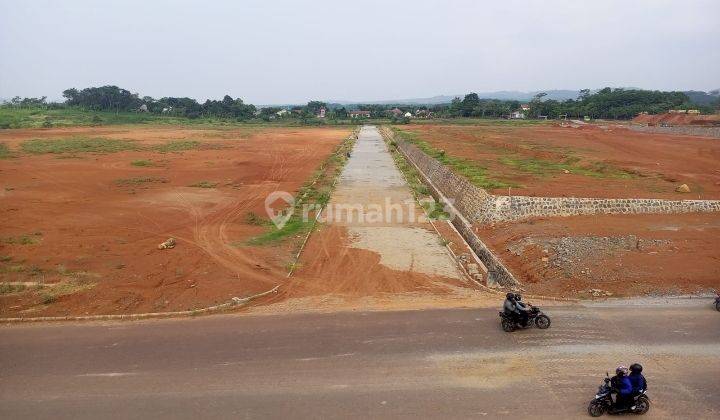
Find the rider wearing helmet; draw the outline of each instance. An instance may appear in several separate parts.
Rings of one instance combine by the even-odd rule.
[[[504,302],[503,309],[504,313],[511,318],[514,314],[516,310],[515,301],[515,295],[512,293],[507,293],[506,298]]]
[[[616,370],[616,375],[611,380],[611,387],[613,391],[617,393],[615,405],[615,410],[622,410],[627,408],[632,398],[632,385],[628,376],[628,368],[621,365]]]
[[[647,391],[647,383],[645,378],[642,373],[643,367],[639,363],[635,363],[630,366],[630,373],[628,377],[631,383],[632,389],[632,394],[636,395],[643,391]]]
[[[517,311],[516,313],[519,319],[519,321],[523,326],[527,326],[529,319],[529,315],[528,313],[529,309],[526,304],[522,300],[522,296],[517,293],[514,296],[515,300],[515,304]]]
[[[528,318],[527,314],[524,309],[524,305],[518,302],[517,298],[519,295],[512,293],[507,293],[505,302],[504,300],[503,310],[506,315],[516,323],[520,323],[523,327],[527,325]]]

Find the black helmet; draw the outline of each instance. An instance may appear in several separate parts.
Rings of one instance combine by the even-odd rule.
[[[510,300],[514,300],[515,299],[515,295],[512,293],[507,293],[506,298]]]
[[[514,296],[514,297],[516,301],[520,301],[522,300],[522,296],[520,294],[516,293]]]
[[[632,373],[641,373],[643,369],[642,365],[641,365],[638,363],[634,363],[629,368]]]

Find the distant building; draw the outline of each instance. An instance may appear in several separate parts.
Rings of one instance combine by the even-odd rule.
[[[510,119],[524,119],[525,117],[525,113],[521,110],[515,110],[517,111],[513,111],[510,115]]]
[[[403,111],[396,107],[390,110],[389,113],[396,117],[399,117],[403,115]]]
[[[671,113],[690,114],[700,114],[700,111],[696,109],[678,109],[674,110],[670,110],[667,112]]]
[[[521,109],[524,113],[525,112],[530,110],[530,108],[529,104],[521,104]]]
[[[358,110],[354,110],[349,112],[350,119],[351,118],[369,118],[371,113],[368,111]]]
[[[290,113],[287,109],[281,109],[275,113],[278,117],[282,117]]]
[[[326,110],[323,106],[321,109],[320,107],[318,114],[318,118],[325,118]]]
[[[404,115],[404,117],[409,118],[410,118],[414,115],[412,113],[408,111],[408,113],[407,111]]]
[[[416,118],[429,118],[432,116],[432,112],[428,110],[422,109],[418,109],[420,110],[416,110],[415,115]]]

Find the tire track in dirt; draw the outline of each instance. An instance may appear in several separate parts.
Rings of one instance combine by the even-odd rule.
[[[212,258],[218,263],[238,276],[242,275],[267,284],[275,283],[265,275],[259,275],[248,271],[248,267],[259,266],[254,257],[232,245],[227,233],[228,227],[239,219],[245,214],[247,209],[252,207],[263,198],[263,186],[252,186],[252,191],[248,191],[242,200],[224,204],[210,214],[198,219],[193,232],[196,243]]]
[[[247,276],[266,285],[276,285],[284,274],[278,270],[272,270],[259,264],[255,256],[248,250],[242,250],[233,245],[228,236],[228,228],[244,216],[250,208],[254,208],[264,201],[267,195],[277,190],[283,180],[288,180],[296,171],[296,162],[317,156],[315,152],[304,148],[301,153],[289,155],[282,147],[273,146],[270,151],[273,158],[272,166],[268,169],[264,178],[271,181],[251,186],[249,191],[244,192],[242,199],[221,205],[210,214],[205,216],[199,216],[198,209],[192,207],[190,211],[195,214],[196,224],[194,231],[194,237],[196,242],[210,257],[237,276]],[[262,271],[255,270],[248,271],[252,266]]]

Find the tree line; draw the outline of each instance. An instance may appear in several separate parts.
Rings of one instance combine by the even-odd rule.
[[[545,99],[543,93],[538,94],[525,105],[516,100],[482,99],[475,93],[469,93],[462,98],[456,97],[448,104],[431,105],[393,104],[341,105],[312,100],[305,105],[285,107],[265,107],[258,110],[254,105],[244,103],[242,99],[226,95],[220,100],[206,100],[203,104],[189,97],[165,97],[158,99],[147,96],[142,96],[116,86],[87,87],[80,90],[73,88],[63,91],[64,103],[48,103],[46,97],[36,98],[13,98],[6,106],[25,108],[52,108],[73,107],[96,111],[125,112],[144,112],[192,118],[211,117],[245,120],[257,118],[267,121],[282,118],[296,118],[307,124],[320,123],[317,118],[323,108],[325,118],[331,120],[348,118],[350,110],[359,110],[369,111],[372,118],[399,118],[391,112],[396,109],[414,114],[420,109],[434,117],[451,118],[465,117],[486,118],[506,118],[516,111],[521,111],[526,118],[557,118],[563,116],[578,118],[585,116],[608,119],[630,119],[642,112],[653,114],[666,112],[671,109],[698,109],[704,113],[711,113],[720,107],[720,92],[714,91],[709,93],[699,92],[669,92],[619,88],[613,89],[608,87],[592,93],[589,89],[581,90],[577,98],[563,101]]]
[[[143,96],[115,86],[109,85],[98,87],[90,87],[79,90],[75,88],[66,89],[61,93],[65,99],[63,103],[47,102],[46,97],[36,98],[13,98],[4,106],[23,108],[57,109],[65,107],[72,107],[92,111],[119,112],[142,112],[191,118],[211,117],[244,120],[255,118],[266,120],[282,118],[296,118],[310,123],[324,107],[327,111],[326,118],[341,119],[348,117],[348,111],[343,107],[335,109],[320,101],[311,101],[304,105],[288,107],[266,107],[259,109],[251,104],[247,104],[241,99],[226,95],[220,100],[207,100],[201,103],[190,97],[165,97],[157,99],[149,96]]]
[[[580,90],[578,98],[561,101],[544,99],[545,93],[539,93],[525,105],[529,108],[523,112],[527,118],[558,118],[562,116],[577,118],[588,116],[592,118],[615,119],[631,119],[643,112],[654,114],[664,113],[672,109],[697,109],[704,113],[711,113],[720,107],[720,96],[715,91],[702,97],[703,103],[694,102],[685,92],[668,92],[606,87],[593,93],[588,89]],[[435,111],[439,115],[450,117],[507,117],[514,111],[522,110],[520,101],[512,100],[480,99],[476,93],[469,93],[462,99],[456,98],[446,107],[439,106]]]
[[[188,117],[188,118],[211,117],[246,119],[252,117],[256,110],[254,105],[246,104],[239,98],[235,99],[228,95],[224,96],[222,100],[207,100],[201,104],[194,99],[186,97],[165,97],[158,99],[147,96],[141,97],[136,93],[114,86],[103,86],[101,87],[91,87],[80,90],[73,88],[63,91],[66,105],[78,107],[90,110],[120,112],[137,111]]]

